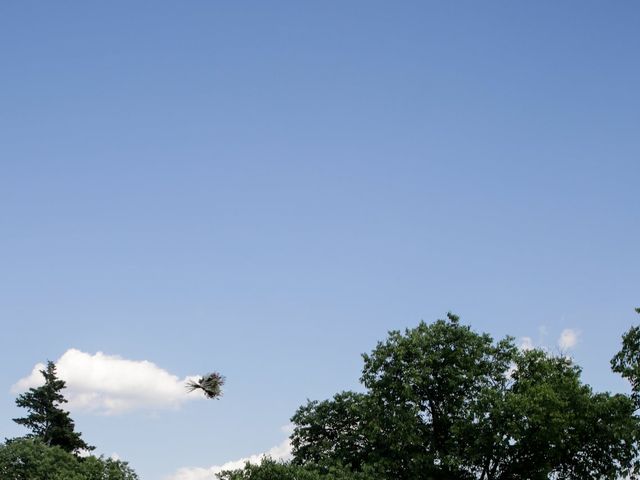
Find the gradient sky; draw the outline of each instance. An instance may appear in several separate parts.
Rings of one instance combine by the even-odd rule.
[[[342,389],[358,388],[362,352],[370,351],[389,329],[410,327],[454,311],[475,328],[500,337],[509,334],[554,349],[564,328],[578,334],[571,352],[594,388],[624,392],[626,385],[609,372],[608,361],[618,348],[620,336],[637,318],[632,308],[640,305],[640,189],[640,3],[633,1],[440,2],[274,1],[0,2],[0,269],[1,369],[0,436],[11,437],[25,432],[10,420],[19,415],[12,386],[39,362],[58,359],[70,349],[149,362],[179,378],[218,369],[229,379],[223,400],[186,402],[175,408],[144,406],[122,413],[72,411],[78,428],[100,453],[121,455],[147,480],[161,480],[182,467],[206,467],[267,450],[283,441],[290,416],[307,398],[323,399]]]

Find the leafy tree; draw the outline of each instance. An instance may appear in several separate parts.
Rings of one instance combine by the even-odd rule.
[[[268,458],[264,458],[259,465],[247,463],[243,469],[224,471],[216,476],[221,480],[378,480],[381,478],[375,475],[375,472],[353,472],[347,469],[336,466],[328,468],[321,468],[311,465],[302,466],[293,464],[288,462],[278,462]]]
[[[37,439],[27,439],[23,438],[10,441],[0,447],[0,478],[14,480],[84,480],[76,470],[77,458],[58,447],[48,447],[41,441]]]
[[[4,480],[138,480],[138,477],[126,462],[99,457],[91,456],[80,458],[56,446],[50,447],[37,438],[22,438],[9,441],[5,444],[0,445],[0,477]]]
[[[28,428],[32,432],[27,437],[40,439],[46,446],[56,446],[67,452],[78,453],[83,450],[92,450],[96,447],[88,445],[81,437],[81,433],[75,431],[75,425],[68,412],[62,410],[61,405],[67,402],[61,392],[65,387],[65,382],[57,377],[55,364],[49,360],[45,369],[41,371],[45,381],[42,386],[30,389],[17,397],[16,402],[17,406],[28,409],[29,413],[26,417],[13,419],[15,422]]]
[[[632,396],[640,409],[640,326],[634,326],[625,333],[622,338],[622,349],[611,359],[611,364],[613,371],[619,374],[630,382],[632,389]],[[640,308],[635,308],[636,313],[640,314]]]
[[[488,334],[480,334],[461,324],[458,317],[449,314],[448,318],[401,332],[394,331],[368,355],[364,355],[362,381],[367,393],[344,392],[325,402],[309,402],[298,410],[292,419],[295,425],[292,442],[295,465],[345,466],[357,472],[375,468],[381,478],[405,480],[421,479],[496,480],[581,479],[588,478],[615,479],[637,471],[637,434],[639,425],[634,403],[628,396],[594,392],[580,380],[581,370],[566,357],[553,356],[542,350],[520,351],[509,337],[496,342]]]
[[[79,459],[78,464],[83,475],[85,475],[87,480],[138,480],[138,476],[128,463],[120,460],[109,458],[91,456]]]
[[[634,402],[626,395],[594,394],[590,386],[580,383],[581,370],[565,357],[553,357],[539,349],[518,354],[512,383],[507,389],[493,416],[494,420],[488,423],[489,431],[500,441],[493,441],[486,434],[480,437],[478,451],[482,453],[481,462],[476,462],[475,473],[486,474],[485,478],[508,479],[554,478],[573,479],[592,478],[615,479],[628,475],[638,468],[636,442],[639,423],[634,414]],[[480,471],[481,464],[488,466]]]
[[[370,453],[367,447],[369,436],[366,430],[366,425],[372,416],[370,410],[374,406],[367,395],[353,392],[343,392],[335,395],[332,400],[327,400],[322,402],[310,401],[307,405],[300,407],[291,419],[297,426],[296,434],[292,436],[292,446],[296,454],[295,462],[299,464],[327,464],[326,452],[331,452],[330,464],[340,463],[354,470],[359,470],[370,461]]]

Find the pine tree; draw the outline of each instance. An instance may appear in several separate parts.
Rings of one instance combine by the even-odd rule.
[[[26,417],[13,419],[15,422],[28,428],[32,432],[26,437],[39,439],[48,446],[57,446],[68,452],[76,454],[83,450],[92,450],[96,447],[88,445],[81,437],[81,433],[75,431],[75,422],[70,418],[70,414],[62,409],[61,405],[67,402],[61,392],[66,386],[65,382],[57,377],[55,364],[49,360],[45,370],[40,370],[46,382],[40,387],[32,388],[17,397],[16,404],[20,407],[25,408],[30,412]]]

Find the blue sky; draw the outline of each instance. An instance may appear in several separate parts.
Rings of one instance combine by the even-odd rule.
[[[640,6],[635,1],[445,2],[249,2],[27,2],[0,3],[0,317],[3,323],[0,411],[0,434],[10,437],[24,432],[10,421],[18,414],[13,386],[39,362],[60,359],[68,350],[138,362],[145,360],[178,378],[218,369],[228,377],[222,401],[186,401],[174,406],[144,404],[151,399],[134,397],[135,408],[120,412],[73,410],[79,431],[102,452],[128,459],[145,480],[163,479],[182,467],[207,467],[268,450],[286,439],[282,428],[305,398],[325,398],[342,389],[358,388],[361,359],[391,329],[410,327],[454,311],[475,328],[500,337],[509,334],[554,348],[564,328],[578,334],[572,353],[595,388],[620,391],[627,387],[607,369],[622,332],[637,320],[632,308],[639,305],[640,64]]]

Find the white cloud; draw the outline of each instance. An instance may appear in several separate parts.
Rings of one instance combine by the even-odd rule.
[[[291,446],[288,438],[280,444],[263,453],[251,455],[250,456],[227,462],[221,465],[215,465],[208,467],[187,467],[181,468],[164,480],[211,480],[216,478],[215,474],[219,473],[224,470],[230,470],[242,468],[248,462],[254,464],[259,463],[264,457],[268,456],[275,460],[287,460],[291,458]]]
[[[549,332],[547,326],[543,325],[540,325],[538,328],[538,333],[540,337],[541,341],[542,340],[546,337],[547,337]]]
[[[561,350],[565,351],[574,347],[575,347],[578,342],[579,332],[575,330],[567,328],[562,331],[558,340],[558,345]]]
[[[287,436],[291,436],[292,435],[295,429],[295,424],[291,423],[289,423],[287,424],[282,426],[280,429],[283,433],[287,434]]]
[[[185,382],[196,377],[191,376],[181,379],[151,362],[130,360],[100,352],[92,355],[75,349],[68,349],[56,363],[58,375],[67,385],[64,394],[70,409],[106,414],[117,414],[136,409],[156,409],[177,408],[188,400],[204,398],[199,392],[188,393],[185,387]],[[12,392],[17,393],[43,384],[43,378],[39,370],[44,369],[44,364],[36,364],[29,376],[18,381],[12,388]]]
[[[531,350],[534,348],[534,344],[532,338],[530,337],[526,337],[526,336],[521,338],[520,347],[521,350],[526,351]]]

